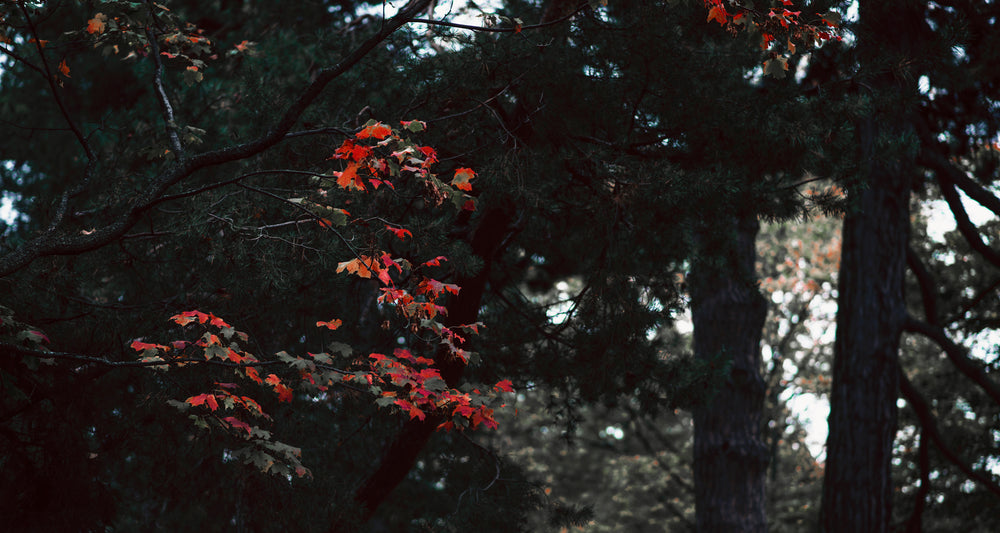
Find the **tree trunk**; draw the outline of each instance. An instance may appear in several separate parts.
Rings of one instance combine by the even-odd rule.
[[[924,25],[920,3],[896,3],[871,0],[861,3],[861,26],[859,30],[859,54],[865,81],[861,88],[874,107],[858,124],[860,170],[864,175],[864,186],[857,189],[843,226],[842,259],[839,277],[837,326],[821,519],[824,532],[877,533],[889,531],[892,512],[891,456],[896,430],[899,387],[898,343],[905,318],[904,282],[909,231],[911,181],[915,171],[903,144],[911,130],[907,96],[915,94],[913,74],[906,70],[916,51]]]
[[[731,364],[727,380],[708,404],[694,410],[694,466],[697,530],[701,532],[763,532],[767,530],[765,506],[765,478],[768,456],[760,434],[765,386],[760,374],[761,361],[760,340],[766,313],[766,302],[756,289],[754,273],[756,255],[754,246],[758,225],[755,219],[732,217],[729,227],[704,232],[699,244],[705,259],[696,263],[691,276],[691,291],[695,355],[710,360],[721,354]]]

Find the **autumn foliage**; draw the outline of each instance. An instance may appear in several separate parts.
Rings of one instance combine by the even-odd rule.
[[[296,395],[317,397],[347,386],[351,391],[368,391],[376,405],[422,421],[433,412],[443,417],[439,430],[497,428],[493,410],[504,402],[501,393],[514,392],[510,380],[502,380],[494,385],[470,384],[459,389],[447,385],[431,357],[416,354],[406,347],[396,348],[391,355],[379,353],[358,354],[348,345],[333,341],[330,352],[295,355],[282,351],[266,359],[247,351],[249,336],[213,314],[191,309],[169,318],[194,334],[188,339],[159,344],[136,340],[130,345],[150,367],[163,369],[207,362],[231,366],[235,382],[210,382],[203,391],[171,403],[204,429],[219,428],[246,445],[235,454],[266,472],[302,476],[311,475],[301,462],[301,450],[273,439],[270,431],[262,428],[274,422],[253,396],[269,392],[280,402],[292,402]],[[323,203],[330,188],[339,188],[359,195],[395,190],[395,183],[413,179],[425,192],[427,209],[435,209],[448,200],[460,210],[475,210],[475,198],[470,195],[475,172],[467,168],[457,168],[451,180],[444,181],[433,172],[437,159],[435,149],[413,143],[402,132],[373,120],[350,138],[344,140],[329,159],[344,165],[314,179],[318,188],[314,197],[289,199],[315,216],[317,231],[327,231],[342,237],[342,232],[371,226],[364,219],[351,220],[349,211]],[[443,256],[431,257],[417,264],[373,246],[338,264],[336,273],[378,284],[378,304],[391,307],[421,339],[437,339],[430,351],[442,350],[448,359],[469,364],[475,355],[465,349],[467,336],[479,333],[480,323],[446,327],[440,320],[448,313],[447,298],[459,294],[461,287],[428,275],[448,260]],[[392,222],[383,224],[385,239],[412,239],[412,231]],[[349,316],[315,321],[315,326],[332,332],[350,324]],[[426,128],[420,121],[403,121],[404,131],[417,132]]]

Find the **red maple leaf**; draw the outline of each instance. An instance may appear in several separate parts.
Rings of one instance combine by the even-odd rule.
[[[256,368],[252,367],[248,367],[244,370],[249,378],[259,384],[260,384],[264,381],[260,377],[258,372]]]
[[[408,236],[412,238],[412,233],[408,230],[401,228],[395,228],[386,224],[386,229],[393,233],[398,239],[403,240]]]
[[[218,404],[215,395],[206,393],[200,395],[189,397],[185,402],[193,406],[197,406],[203,404],[207,404],[209,408],[213,411],[217,410]]]
[[[252,434],[252,428],[246,423],[234,417],[226,417],[222,419],[228,423],[231,427],[243,429],[247,431],[248,435]]]

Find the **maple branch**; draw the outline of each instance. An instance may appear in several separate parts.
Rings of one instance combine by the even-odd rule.
[[[329,134],[335,134],[342,135],[346,137],[351,137],[357,132],[352,132],[336,127],[323,127],[325,128],[320,128],[308,130],[302,130],[285,134],[284,138],[287,139],[310,135]]]
[[[298,175],[310,177],[319,176],[319,174],[312,172],[288,169],[273,169],[267,170],[249,172],[230,179],[218,181],[199,188],[161,197],[152,202],[150,207],[154,206],[160,203],[171,201],[197,195],[212,190],[228,185],[234,184],[247,178],[260,175],[281,174]]]
[[[927,401],[916,389],[908,379],[904,372],[900,371],[900,389],[905,399],[913,409],[920,422],[921,426],[945,458],[954,465],[970,479],[976,482],[993,494],[1000,497],[1000,487],[986,475],[976,471],[963,461],[958,456],[944,441],[938,428],[930,407]]]
[[[47,83],[53,97],[62,115],[76,138],[81,145],[89,161],[94,161],[96,157],[84,135],[71,118],[68,111],[58,93],[55,83],[55,78],[52,73],[44,54],[44,50],[35,25],[23,1],[17,3],[28,25],[41,61]]]
[[[431,0],[411,0],[398,14],[382,24],[379,30],[336,65],[319,71],[318,75],[289,106],[280,120],[256,140],[199,154],[183,161],[178,160],[154,179],[144,190],[140,191],[122,215],[115,221],[88,234],[58,234],[56,230],[68,200],[68,195],[64,195],[59,212],[47,230],[18,248],[0,258],[0,277],[4,277],[25,267],[40,257],[55,255],[73,255],[95,250],[119,238],[138,222],[143,213],[159,202],[164,193],[172,186],[202,169],[247,158],[260,153],[280,142],[305,110],[310,106],[329,83],[351,69],[397,29],[407,23],[429,5]],[[71,121],[70,126],[92,156],[89,147]],[[88,164],[88,170],[81,187],[87,182],[93,165]],[[89,158],[90,163],[96,162],[96,158]],[[57,95],[56,100],[63,107]]]
[[[904,330],[913,333],[918,333],[928,338],[937,344],[945,353],[948,358],[958,370],[982,388],[994,402],[1000,405],[1000,388],[986,373],[982,368],[968,356],[967,349],[949,339],[942,328],[927,323],[916,319],[911,316],[907,316],[903,325]]]
[[[202,365],[217,366],[236,369],[288,365],[288,362],[277,360],[244,362],[238,363],[230,361],[226,361],[193,357],[181,357],[156,361],[117,361],[105,358],[69,352],[58,352],[26,347],[0,340],[0,353],[37,357],[41,359],[55,359],[77,361],[83,363],[89,363],[109,367],[125,368],[144,367],[166,367],[197,364]],[[325,363],[314,362],[317,368],[334,372],[345,375],[354,373]],[[363,392],[359,389],[353,389]]]
[[[354,494],[353,500],[357,507],[350,509],[351,515],[364,522],[371,518],[377,508],[406,476],[413,467],[419,454],[444,418],[441,413],[429,413],[424,420],[414,419],[407,421],[383,452],[373,472],[363,481]],[[483,259],[483,267],[476,274],[461,278],[457,283],[462,287],[461,292],[450,300],[447,306],[446,326],[475,323],[477,319],[495,254],[509,228],[512,216],[505,209],[494,208],[484,214],[470,243],[473,253]],[[464,360],[439,353],[435,357],[435,365],[449,387],[457,387],[465,367]],[[329,530],[334,533],[344,530],[336,519]]]
[[[9,57],[15,60],[20,62],[38,73],[43,76],[45,76],[45,72],[40,68],[29,61],[25,58],[17,54],[12,50],[7,48],[0,43],[0,52],[2,52]]]
[[[359,251],[338,231],[332,227],[332,224],[326,222],[320,217],[299,204],[292,202],[288,199],[267,191],[241,183],[237,183],[238,186],[276,199],[293,207],[300,210],[306,214],[328,230],[334,233],[355,257],[363,263],[365,263],[365,259],[361,256]]]

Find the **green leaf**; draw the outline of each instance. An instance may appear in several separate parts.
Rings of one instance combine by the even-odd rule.
[[[347,357],[351,356],[353,352],[353,348],[349,345],[339,342],[331,342],[328,347],[330,352],[337,354],[338,353],[343,356]]]
[[[446,383],[440,378],[431,378],[426,380],[423,385],[425,389],[432,391],[439,392],[445,390],[447,387]]]
[[[787,59],[781,56],[779,56],[774,58],[766,60],[764,63],[764,75],[780,79],[784,78],[788,68]]]
[[[822,15],[822,18],[828,22],[835,25],[840,25],[842,21],[842,17],[839,12],[834,11],[830,11]]]

